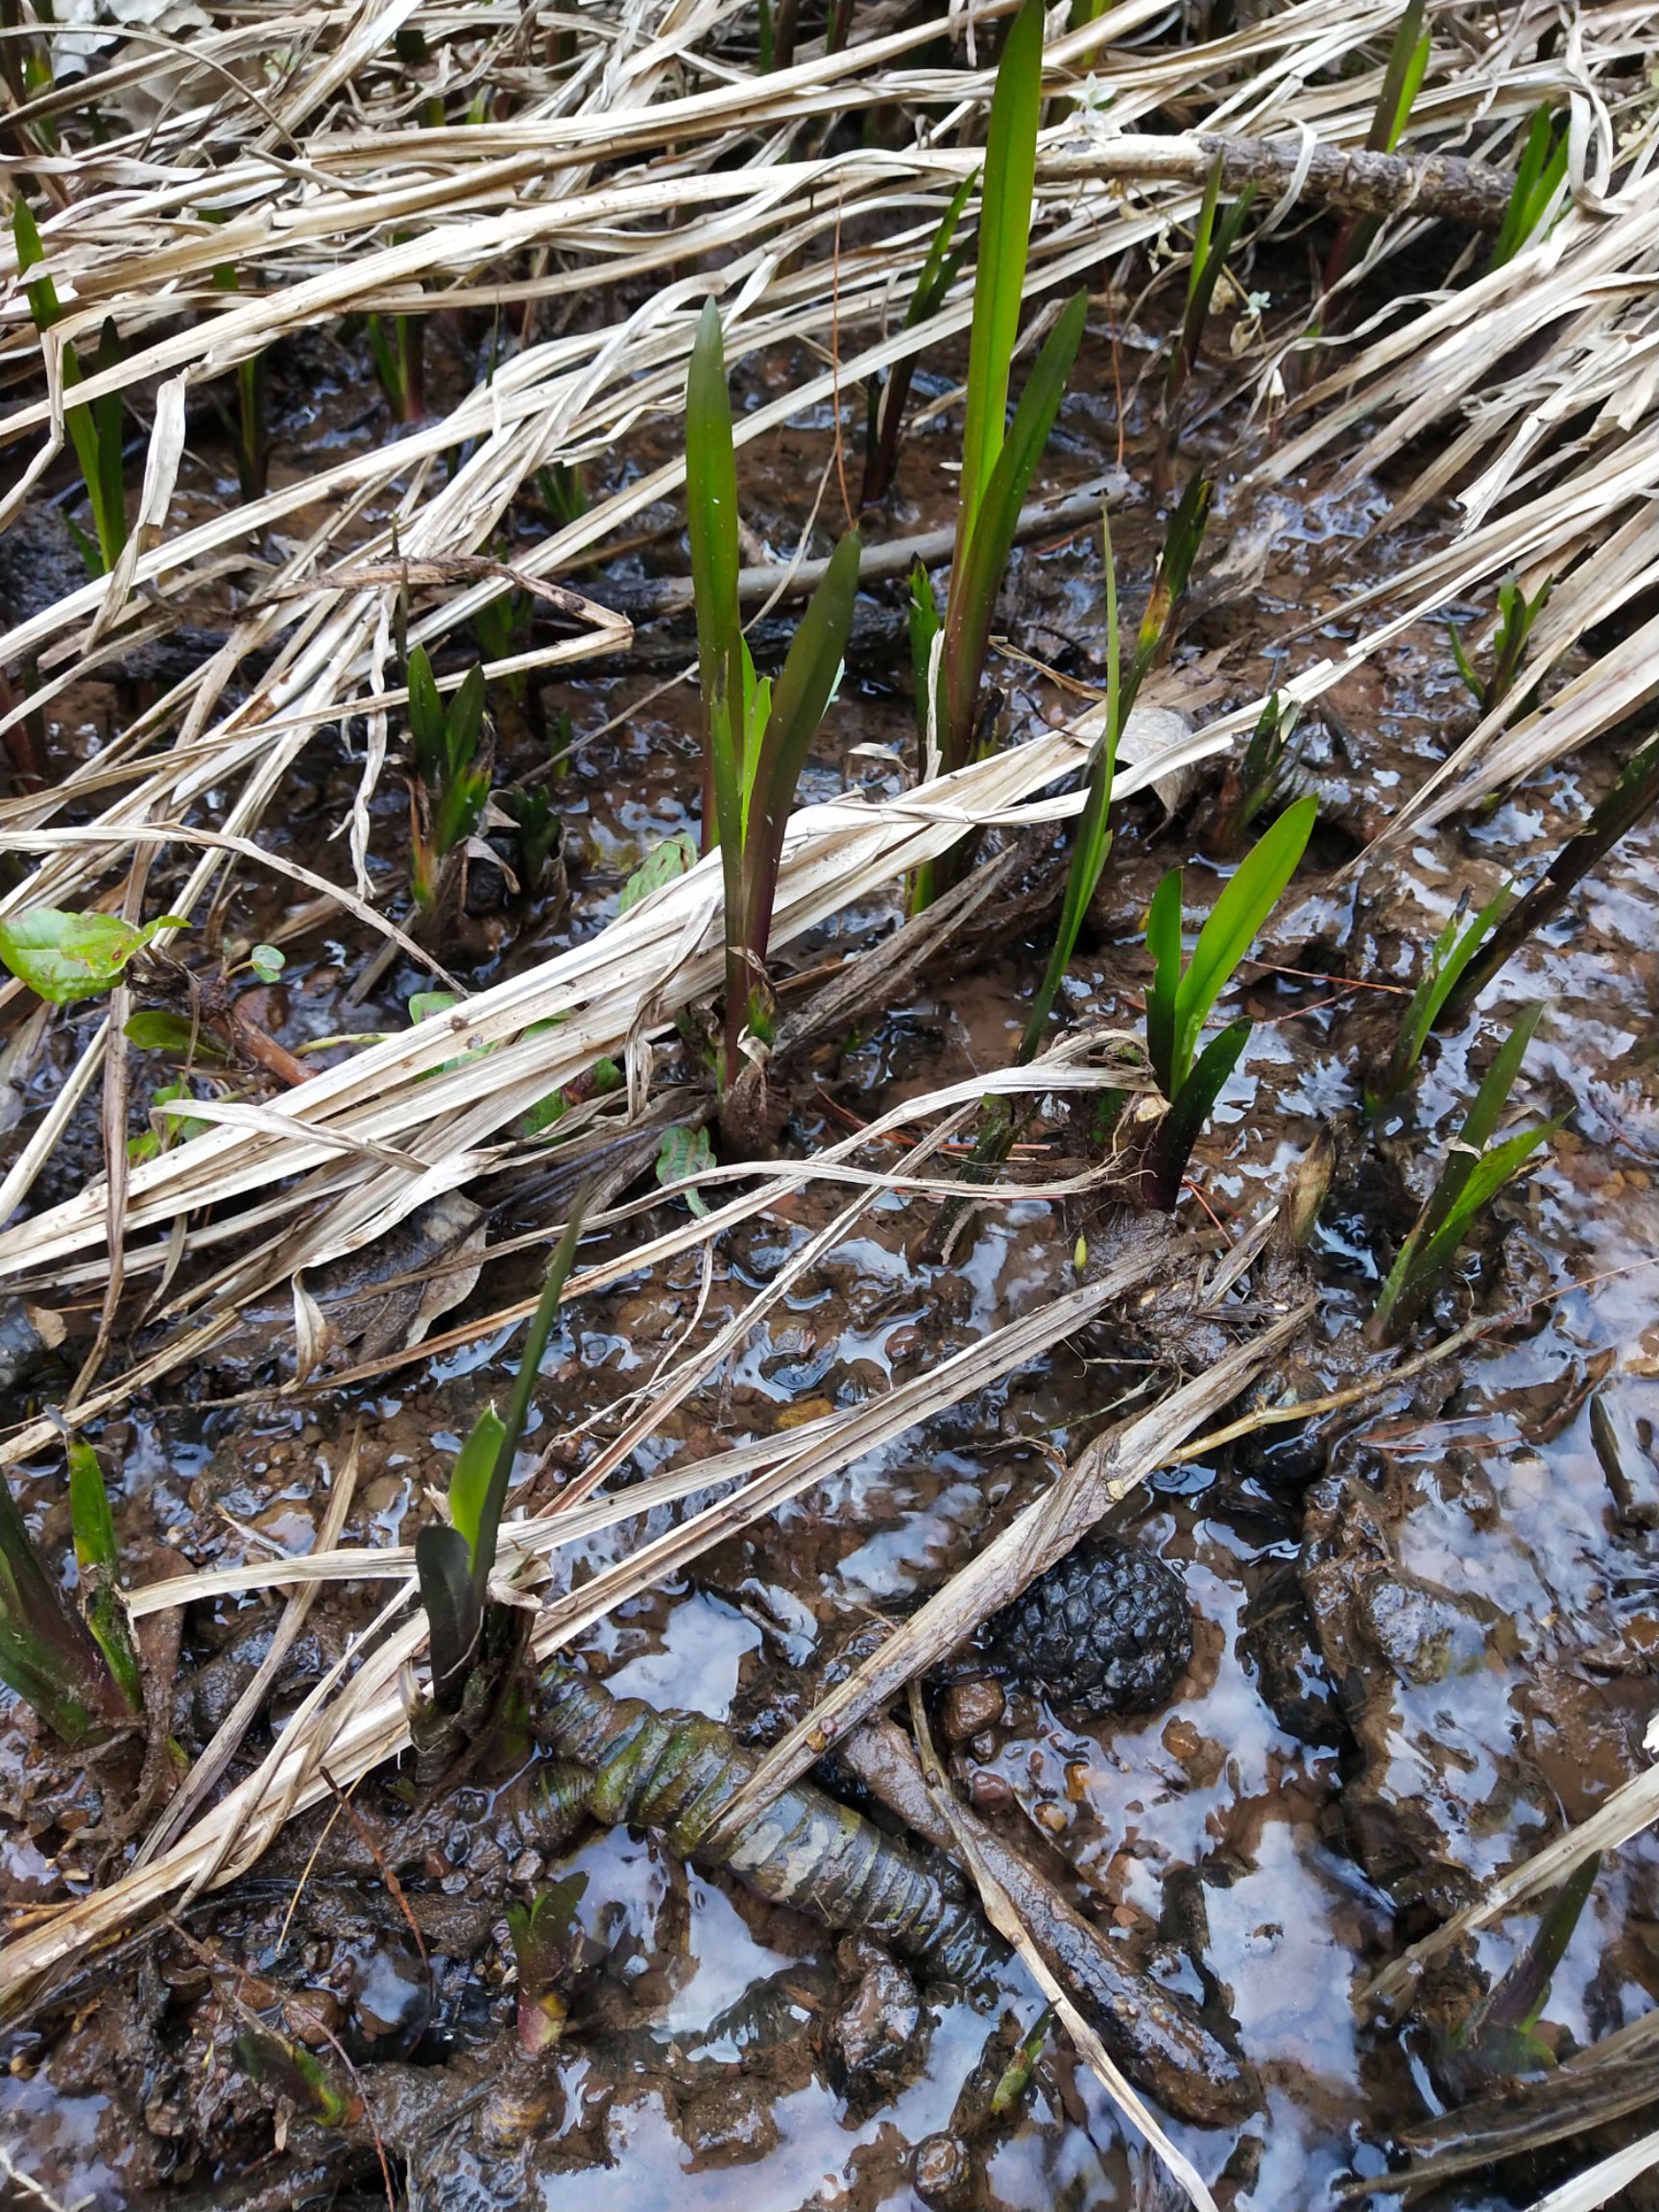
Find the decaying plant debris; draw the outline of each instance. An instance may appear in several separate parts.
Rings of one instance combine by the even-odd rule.
[[[9,220],[0,242],[0,1628],[51,1613],[62,1679],[39,1689],[28,1632],[0,1650],[48,1723],[5,1706],[7,2175],[98,2200],[559,2202],[611,2167],[627,2192],[877,2204],[1308,2204],[1434,2185],[1447,2205],[1635,2203],[1659,2152],[1639,1930],[1652,1918],[1649,1551],[1659,1515],[1651,1316],[1651,750],[1659,464],[1656,10],[1413,0],[1052,10],[628,0],[579,11],[399,0],[351,11],[31,9],[0,25]],[[1200,1587],[1190,1669],[1169,1714],[1085,1728],[1042,1704],[985,1624],[1094,1527],[1135,1519]],[[571,1222],[507,1420],[497,1418],[549,1246]],[[717,1914],[731,1954],[716,2015],[665,1995],[712,1973]],[[53,2135],[53,2099],[97,2096],[82,2161]],[[665,1868],[659,1842],[758,1894]]]

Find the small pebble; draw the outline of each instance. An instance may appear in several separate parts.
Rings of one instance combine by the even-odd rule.
[[[982,1769],[973,1775],[969,1784],[970,1800],[975,1809],[982,1812],[998,1812],[1006,1809],[1013,1801],[1014,1793],[1011,1786],[1002,1775]]]
[[[928,2135],[916,2145],[912,2156],[912,2185],[917,2196],[934,2212],[964,2212],[975,2196],[975,2175],[972,2154],[959,2136],[944,2130]]]
[[[998,1726],[1004,1717],[1005,1703],[1002,1686],[988,1678],[974,1678],[954,1683],[946,1695],[941,1708],[940,1725],[946,1740],[953,1744],[962,1744],[981,1732]]]

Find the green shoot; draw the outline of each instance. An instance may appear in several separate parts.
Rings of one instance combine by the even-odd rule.
[[[1574,889],[1625,833],[1659,803],[1659,737],[1654,737],[1631,756],[1611,790],[1596,805],[1583,828],[1558,851],[1540,878],[1503,915],[1485,947],[1464,970],[1444,1006],[1444,1019],[1453,1020],[1471,1004],[1527,937],[1561,912]]]
[[[1382,86],[1367,135],[1368,152],[1394,153],[1403,134],[1423,82],[1431,50],[1431,33],[1426,26],[1426,0],[1408,0],[1395,31]],[[1341,221],[1328,256],[1324,276],[1324,290],[1331,293],[1354,265],[1362,260],[1381,225],[1378,217],[1350,215]]]
[[[1173,869],[1161,880],[1148,911],[1145,939],[1155,966],[1147,999],[1147,1051],[1167,1109],[1148,1137],[1142,1180],[1144,1202],[1170,1211],[1178,1198],[1191,1148],[1250,1036],[1249,1021],[1236,1020],[1196,1053],[1204,1022],[1249,950],[1302,857],[1316,816],[1318,800],[1312,794],[1294,804],[1266,830],[1229,879],[1200,933],[1190,961],[1182,957],[1182,871]]]
[[[1524,141],[1508,206],[1492,252],[1491,268],[1503,266],[1551,224],[1562,201],[1567,178],[1569,148],[1565,116],[1542,105],[1534,113]]]
[[[26,909],[0,923],[0,964],[50,1004],[62,1004],[109,992],[120,979],[130,961],[164,930],[189,926],[186,918],[166,914],[140,927],[115,916],[39,907]]]
[[[142,1697],[130,1702],[93,1633],[68,1602],[29,1530],[5,1477],[0,1475],[0,1678],[25,1700],[60,1740],[72,1747],[93,1743],[132,1722]],[[92,1531],[90,1504],[85,1507],[89,1543],[102,1553],[102,1531]]]
[[[692,353],[687,391],[687,500],[704,716],[704,850],[718,842],[723,877],[726,948],[725,1030],[720,1082],[729,1092],[747,1062],[747,1039],[770,1044],[774,1002],[765,963],[784,832],[807,752],[837,687],[854,617],[861,547],[855,531],[839,541],[793,639],[776,685],[757,676],[742,634],[737,591],[738,555],[736,484],[730,404],[718,315],[712,300],[705,305]]]
[[[656,1181],[664,1187],[691,1179],[712,1168],[717,1164],[707,1127],[699,1126],[676,1125],[664,1131],[655,1167]],[[693,1216],[707,1217],[709,1208],[697,1188],[689,1188],[682,1193]]]
[[[535,479],[542,502],[555,527],[564,527],[580,518],[587,511],[588,502],[580,469],[576,465],[555,462],[539,469]]]
[[[1229,763],[1217,803],[1216,817],[1205,839],[1205,849],[1213,857],[1227,858],[1235,855],[1255,819],[1272,804],[1286,802],[1298,754],[1293,742],[1301,709],[1277,689],[1269,694],[1240,757]]]
[[[1373,1342],[1387,1342],[1408,1328],[1441,1280],[1484,1208],[1563,1124],[1564,1116],[1522,1130],[1495,1144],[1491,1141],[1526,1051],[1544,1011],[1541,1002],[1525,1009],[1496,1056],[1443,1166],[1434,1189],[1405,1241],[1382,1286],[1366,1330]]]
[[[450,1521],[423,1527],[416,1541],[416,1562],[421,1600],[427,1616],[434,1702],[440,1714],[457,1714],[482,1648],[489,1605],[488,1586],[495,1562],[500,1521],[513,1466],[565,1286],[575,1259],[585,1201],[577,1199],[553,1257],[541,1295],[532,1317],[505,1419],[488,1407],[473,1426],[452,1473],[449,1489]]]
[[[860,509],[866,509],[885,498],[896,470],[902,418],[914,374],[916,356],[911,354],[894,363],[878,385],[871,385]],[[938,308],[955,276],[963,257],[962,249],[951,250],[955,230],[977,178],[976,173],[964,180],[946,207],[918,276],[902,326],[908,330],[926,321]]]
[[[535,897],[548,882],[550,870],[563,852],[564,825],[541,789],[532,786],[516,787],[502,795],[501,805],[514,822],[517,838],[520,888],[525,895]]]
[[[86,1623],[128,1706],[136,1714],[144,1709],[142,1675],[119,1585],[119,1555],[103,1471],[92,1447],[81,1442],[68,1446],[71,1519]]]
[[[485,684],[481,665],[474,665],[446,705],[440,693],[425,648],[418,644],[407,657],[409,739],[414,774],[411,782],[413,868],[412,884],[417,905],[427,909],[437,902],[445,861],[475,830],[491,792],[489,766],[477,766],[484,730]]]
[[[500,661],[515,657],[524,649],[530,629],[531,610],[528,595],[517,589],[496,595],[474,612],[471,624],[481,654],[486,661]],[[521,668],[499,680],[514,704],[522,706],[528,695],[530,671]]]
[[[300,2043],[266,2023],[258,2022],[240,2031],[232,2044],[237,2062],[251,2080],[267,2084],[301,2115],[325,2128],[339,2128],[355,2125],[363,2119],[363,2100],[352,2089],[340,2086],[331,2069]]]
[[[1427,964],[1406,1010],[1390,1057],[1379,1075],[1364,1090],[1364,1109],[1373,1119],[1412,1079],[1428,1038],[1477,951],[1516,900],[1514,885],[1506,883],[1479,910],[1466,928],[1461,926],[1471,902],[1466,892],[1432,947]]]
[[[1477,676],[1455,628],[1448,632],[1456,668],[1482,715],[1489,713],[1513,688],[1521,668],[1529,636],[1551,594],[1553,580],[1549,578],[1529,600],[1515,578],[1507,578],[1500,585],[1498,596],[1499,618],[1493,645],[1493,670],[1485,681]]]
[[[1181,330],[1168,357],[1165,377],[1163,440],[1158,462],[1156,488],[1162,493],[1170,479],[1179,440],[1179,403],[1186,385],[1197,362],[1217,282],[1233,251],[1255,196],[1255,187],[1247,186],[1230,205],[1217,231],[1215,224],[1223,163],[1218,155],[1209,175],[1193,234],[1187,296]]]
[[[391,318],[372,313],[364,321],[374,371],[395,420],[405,426],[420,423],[425,416],[424,365],[424,316],[400,314]]]
[[[587,1887],[588,1874],[579,1872],[559,1879],[536,1895],[528,1907],[511,1902],[505,1910],[514,1952],[517,1985],[516,2022],[520,2048],[531,2056],[542,2056],[559,2042],[569,2013],[564,1991],[569,1978],[580,1933],[574,1914]]]
[[[1019,2044],[994,2088],[989,2107],[992,2118],[1004,2120],[1018,2113],[1025,2098],[1040,2056],[1053,2028],[1055,2013],[1053,2007],[1046,2006],[1039,2013],[1031,2029]]]
[[[1195,476],[1186,490],[1161,552],[1127,675],[1122,669],[1116,573],[1108,516],[1102,513],[1107,634],[1108,685],[1101,736],[1091,758],[1087,795],[1074,838],[1060,920],[1045,974],[1023,1032],[1019,1058],[1025,1064],[1036,1055],[1110,849],[1109,811],[1118,741],[1144,677],[1168,645],[1175,611],[1183,595],[1207,520],[1210,486]]]
[[[117,367],[124,356],[114,321],[105,319],[95,358],[88,364],[72,345],[62,348],[61,373],[65,396],[65,424],[79,462],[92,513],[95,543],[77,532],[89,573],[95,576],[114,568],[127,541],[123,462],[123,406],[118,390],[90,402],[73,403],[68,397],[86,376]],[[19,272],[24,273],[45,260],[43,244],[30,208],[21,198],[13,204],[12,227]],[[44,275],[26,285],[26,295],[36,328],[42,335],[62,317],[53,278]]]
[[[265,356],[262,352],[239,363],[236,370],[237,413],[228,426],[237,469],[239,489],[245,504],[264,496],[268,484],[270,443],[266,407],[268,380]],[[227,262],[213,269],[213,281],[219,289],[233,293],[241,289],[235,265]],[[223,220],[218,212],[208,212],[207,220]]]
[[[1593,1851],[1574,1868],[1550,1899],[1532,1937],[1478,2008],[1455,2041],[1458,2079],[1471,2081],[1470,2096],[1479,2084],[1506,2081],[1555,2066],[1556,2055],[1536,2032],[1555,1976],[1600,1870],[1601,1853]]]

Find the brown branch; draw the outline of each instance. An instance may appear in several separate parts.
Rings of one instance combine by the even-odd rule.
[[[1453,156],[1395,154],[1342,149],[1296,138],[1255,139],[1209,133],[1188,133],[1166,138],[1129,133],[1073,153],[1063,147],[1039,163],[1045,180],[1092,177],[1137,182],[1177,181],[1203,186],[1219,156],[1222,192],[1233,197],[1251,184],[1264,195],[1283,197],[1300,178],[1298,197],[1349,212],[1383,216],[1407,213],[1451,220],[1480,230],[1500,228],[1512,197],[1515,177],[1508,170]]]

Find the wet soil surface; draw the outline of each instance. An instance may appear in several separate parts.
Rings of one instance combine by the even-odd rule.
[[[1639,1769],[1659,1637],[1659,1334],[1647,1264],[1659,1228],[1655,831],[1637,830],[1428,1061],[1415,1093],[1371,1136],[1357,1119],[1358,1074],[1385,1048],[1425,949],[1456,902],[1548,855],[1617,770],[1609,748],[1355,873],[1340,873],[1469,724],[1443,634],[1408,632],[1307,719],[1300,778],[1322,795],[1321,829],[1240,992],[1257,1031],[1198,1152],[1181,1222],[1194,1248],[1275,1200],[1321,1130],[1335,1129],[1338,1166],[1311,1256],[1321,1305],[1286,1384],[1307,1396],[1342,1375],[1386,1259],[1514,1009],[1547,1000],[1519,1096],[1567,1121],[1539,1166],[1499,1203],[1425,1332],[1537,1301],[1460,1359],[1316,1427],[1278,1431],[1155,1478],[1113,1526],[1180,1572],[1194,1612],[1192,1660],[1160,1710],[1085,1721],[1045,1700],[987,1640],[934,1678],[935,1712],[968,1801],[1054,1872],[1115,1946],[1234,2037],[1264,2085],[1262,2110],[1230,2128],[1173,2130],[1228,2208],[1327,2205],[1340,2178],[1380,2175],[1395,2133],[1454,2102],[1444,2056],[1456,2018],[1528,1943],[1535,1921],[1515,1914],[1466,1948],[1460,1975],[1403,2026],[1375,2021],[1357,2001],[1368,1974]],[[676,1862],[651,1831],[597,1830],[546,1853],[520,1809],[529,1741],[517,1737],[408,1830],[389,1776],[364,1786],[352,1816],[301,1820],[257,1872],[92,1966],[10,2039],[0,2107],[11,2157],[67,2204],[301,2202],[324,2173],[337,2203],[576,2207],[1133,2207],[1166,2202],[1144,2154],[1060,2034],[1045,2039],[1025,2096],[992,2126],[973,2117],[1042,2003],[1017,1965],[955,1990]],[[901,1617],[960,1566],[1116,1411],[1218,1348],[1133,1313],[1108,1321],[815,1489],[603,1624],[581,1648],[612,1689],[775,1733],[778,1686],[824,1656],[848,1622]],[[363,1384],[295,1386],[286,1313],[95,1431],[134,1578],[308,1549],[353,1434],[361,1470],[345,1543],[407,1543],[476,1413],[504,1393],[517,1356],[510,1334],[394,1360]],[[1072,1283],[1080,1228],[1098,1265],[1123,1231],[1113,1211],[1003,1206],[944,1264],[927,1258],[928,1205],[893,1198],[783,1300],[715,1380],[666,1419],[631,1470],[649,1473],[884,1392]],[[663,679],[692,657],[683,625],[643,659],[500,706],[499,781],[537,779],[564,823],[569,902],[475,890],[463,978],[472,987],[601,928],[642,855],[696,816],[695,698]],[[1435,511],[1389,533],[1390,485],[1251,490],[1261,432],[1221,407],[1187,452],[1217,476],[1216,515],[1163,702],[1207,716],[1347,641],[1338,602],[1451,527]],[[552,1340],[512,1511],[545,1506],[583,1451],[541,1449],[646,1382],[685,1333],[717,1330],[833,1213],[814,1191],[697,1253],[580,1306]],[[783,1149],[806,1150],[902,1099],[1011,1058],[1045,946],[1040,934],[931,971],[898,1004],[787,1072]],[[1185,861],[1190,926],[1207,911],[1225,871],[1196,855],[1220,772],[1206,767],[1181,791],[1130,803],[1064,1005],[1070,1022],[1139,1026],[1145,902],[1165,868]],[[0,1709],[4,1895],[15,1923],[90,1888],[112,1865],[93,1833],[126,1781],[62,1760],[14,1701]],[[1606,1866],[1553,1980],[1541,2032],[1560,2055],[1634,2020],[1658,1997],[1659,1853],[1641,1838]],[[244,877],[228,933],[281,940],[289,965],[252,1011],[290,1048],[404,1023],[421,972],[399,964],[348,1003],[373,945],[338,916],[298,922]],[[805,777],[805,795],[901,788],[913,744],[897,589],[870,595],[841,708]],[[1022,652],[1081,682],[1100,676],[1105,632],[1097,533],[1020,552],[998,627]],[[516,2060],[506,1911],[568,1870],[585,1875],[570,2022],[557,2061],[529,2074]],[[256,1594],[188,1610],[172,1729],[187,1753],[204,1745],[267,1648],[279,1600]],[[252,2082],[233,2048],[252,2013],[356,2079],[379,2128],[329,2132]],[[1117,384],[1157,339],[1092,340],[1046,464],[1055,490],[1118,463]],[[829,421],[800,423],[741,466],[745,517],[775,554],[794,546],[832,444]],[[357,360],[341,349],[277,424],[276,469],[388,430]],[[352,732],[322,733],[263,834],[324,868],[359,775]],[[244,1750],[244,1772],[371,1611],[372,1591],[329,1589]],[[948,516],[957,419],[948,413],[908,445],[883,536]],[[15,1157],[96,1017],[68,1009],[5,1094]],[[1566,2169],[1550,2152],[1451,2183],[1434,2201],[1467,2212],[1528,2201]],[[99,746],[142,673],[71,694],[49,739],[62,758]],[[92,1324],[100,1285],[79,1289],[59,1367],[22,1357],[6,1413],[54,1400]],[[1139,608],[1163,523],[1140,490],[1114,519],[1126,605]],[[685,565],[677,516],[651,541],[582,582],[596,597]],[[1069,711],[1069,695],[1015,658],[1000,662],[1012,736]],[[789,952],[799,971],[875,940],[898,920],[897,890]],[[376,803],[373,876],[395,911],[406,858],[404,792],[389,777]],[[54,1558],[68,1549],[60,1461],[25,1468],[17,1494]],[[36,1202],[74,1190],[98,1159],[95,1103],[74,1122]],[[535,1255],[495,1262],[444,1327],[499,1308],[532,1284]],[[661,1512],[591,1540],[579,1578],[667,1525]],[[1612,1484],[1590,1432],[1598,1391],[1631,1441]],[[234,491],[209,445],[181,481],[204,511]],[[1037,1127],[1044,1173],[1076,1159],[1077,1135],[1059,1109]],[[662,424],[613,458],[616,477],[649,467],[680,432]],[[1153,427],[1134,402],[1120,457],[1144,487]],[[173,1070],[141,1057],[132,1127]]]

